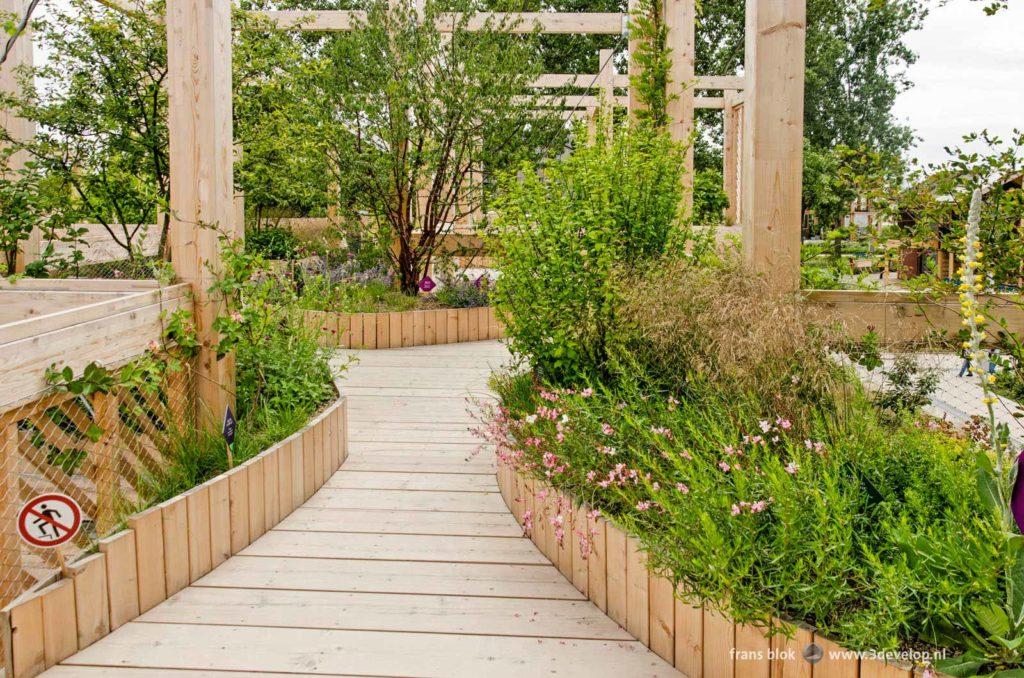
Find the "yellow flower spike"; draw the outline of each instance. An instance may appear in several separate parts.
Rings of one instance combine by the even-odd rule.
[[[988,375],[988,382],[994,384],[996,381],[996,377],[997,376],[989,374],[991,375]]]
[[[976,315],[974,319],[977,324],[981,324],[985,322],[985,317],[979,314],[980,315]]]
[[[962,345],[964,349],[968,349],[971,347],[971,343],[968,341],[964,341]]]

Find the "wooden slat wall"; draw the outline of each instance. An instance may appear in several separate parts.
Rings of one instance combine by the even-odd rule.
[[[509,509],[543,554],[561,569],[564,558],[571,558],[571,578],[577,588],[638,640],[690,678],[786,678],[851,677],[913,678],[913,669],[845,653],[840,646],[805,627],[777,621],[790,626],[789,633],[768,637],[762,628],[737,624],[718,612],[681,597],[673,587],[671,575],[651,573],[639,541],[609,521],[590,515],[588,507],[576,505],[558,490],[500,464],[498,469],[499,489]],[[564,519],[586,524],[589,552],[580,547],[584,540],[571,537],[567,528],[565,539],[571,541],[569,556],[560,544],[552,548],[550,523],[555,506],[564,507]],[[803,659],[802,652],[812,641],[824,650],[824,658],[813,666]],[[525,525],[525,512],[531,511],[532,525]]]
[[[503,327],[492,307],[422,310],[395,312],[349,314],[306,310],[305,317],[307,326],[319,332],[321,345],[328,348],[381,349],[498,339],[505,337]]]
[[[348,453],[346,403],[342,397],[298,432],[236,468],[180,496],[127,518],[128,529],[100,541],[100,551],[66,567],[64,579],[20,598],[0,612],[0,631],[9,650],[4,662],[7,678],[32,677],[95,642],[201,577],[282,520],[298,506],[294,480],[310,478],[315,485],[301,490],[315,491],[345,462]]]

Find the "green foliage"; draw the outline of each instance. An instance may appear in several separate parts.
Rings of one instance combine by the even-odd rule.
[[[298,247],[298,240],[289,228],[269,226],[252,230],[246,233],[245,244],[247,250],[257,253],[270,260],[287,260],[295,258]]]
[[[705,382],[679,399],[622,380],[615,388],[569,391],[535,386],[528,374],[495,380],[504,406],[510,410],[508,458],[512,463],[566,490],[640,538],[655,568],[671,571],[682,589],[727,610],[738,622],[767,624],[779,614],[808,622],[855,649],[892,650],[915,643],[921,630],[941,619],[946,611],[999,602],[999,566],[1009,549],[994,533],[997,523],[979,502],[968,441],[905,419],[895,428],[878,417],[868,398],[851,384],[843,419],[819,410],[809,431],[797,434],[789,421],[766,411],[761,399]],[[929,542],[948,556],[942,567],[920,566],[903,547],[906,540]]]
[[[299,411],[311,413],[331,396],[333,373],[327,353],[319,348],[315,330],[305,327],[303,316],[297,305],[293,286],[273,273],[262,256],[245,250],[240,241],[222,238],[222,271],[210,290],[223,301],[225,312],[216,319],[213,326],[220,336],[216,351],[219,357],[234,351],[236,355],[236,389],[239,418],[258,411],[278,412]]]
[[[667,45],[667,30],[662,13],[662,4],[655,0],[639,0],[631,14],[629,27],[631,36],[637,46],[630,57],[637,66],[637,73],[630,72],[630,81],[642,105],[637,112],[637,118],[661,130],[668,125],[668,97],[669,73],[671,65],[671,50]]]
[[[907,412],[916,412],[931,402],[931,397],[938,387],[940,376],[935,369],[921,369],[913,355],[902,354],[897,356],[891,368],[884,371],[886,383],[875,399],[875,404],[880,408],[896,414]]]
[[[694,217],[695,223],[705,225],[717,225],[722,223],[724,219],[724,211],[728,206],[728,199],[723,186],[723,179],[721,170],[716,168],[710,168],[697,171],[695,175],[693,193]]]
[[[512,351],[528,357],[534,368],[556,383],[569,383],[607,373],[605,363],[616,324],[616,304],[621,292],[618,280],[626,268],[651,262],[674,245],[683,244],[691,234],[680,225],[677,212],[681,196],[680,180],[684,152],[664,135],[639,126],[591,145],[577,147],[570,157],[548,161],[542,169],[527,162],[516,175],[508,174],[501,181],[494,255],[501,272],[491,296],[504,322]]]

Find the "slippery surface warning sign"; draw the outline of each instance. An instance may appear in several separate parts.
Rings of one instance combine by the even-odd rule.
[[[73,539],[80,529],[82,521],[81,510],[74,500],[64,494],[45,494],[34,498],[24,505],[19,514],[18,521],[18,528],[21,538],[28,544],[38,547],[54,547],[59,546]]]

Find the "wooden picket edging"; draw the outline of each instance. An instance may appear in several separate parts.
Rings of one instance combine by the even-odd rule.
[[[0,625],[5,651],[4,664],[7,678],[27,678],[38,674],[88,646],[190,585],[254,542],[312,496],[347,458],[347,400],[342,397],[293,435],[233,469],[170,500],[127,518],[128,528],[99,541],[99,551],[65,567],[62,579],[20,598],[0,612]]]
[[[306,325],[320,331],[320,345],[331,348],[382,349],[499,339],[504,337],[504,329],[492,307],[445,309],[353,314],[306,310]]]
[[[761,628],[736,623],[697,601],[689,602],[677,596],[670,577],[651,572],[639,540],[600,516],[592,515],[587,506],[574,503],[568,495],[499,461],[498,488],[512,514],[546,558],[584,595],[624,629],[689,678],[871,678],[912,678],[914,671],[910,666],[888,664],[877,659],[861,658],[805,626],[796,625],[791,639],[779,633],[769,638]],[[805,648],[813,642],[823,650],[824,658],[813,666],[802,657]],[[559,543],[552,519],[561,515],[563,538]]]

